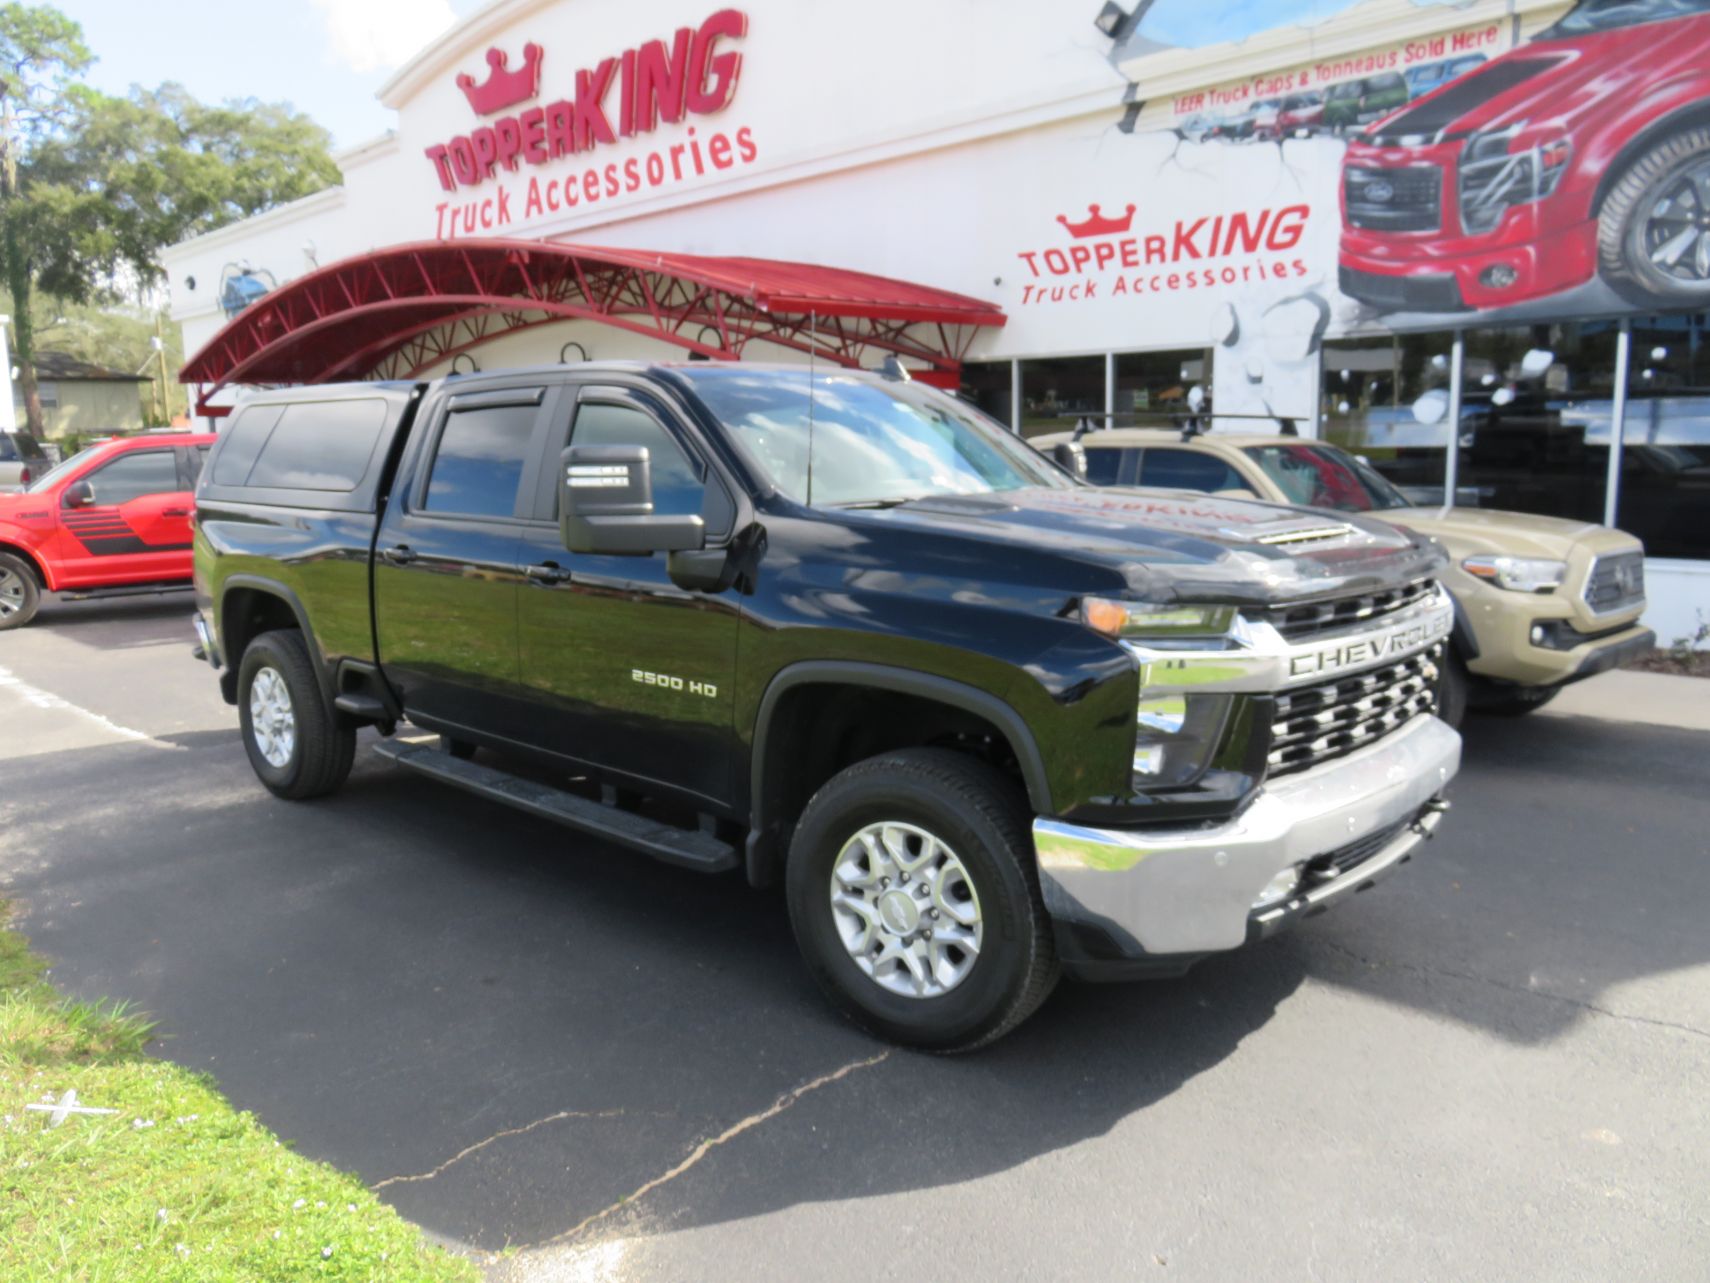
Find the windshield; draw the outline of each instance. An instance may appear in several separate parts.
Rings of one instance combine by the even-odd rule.
[[[32,482],[27,488],[27,492],[33,493],[47,490],[88,459],[101,446],[95,445],[87,447],[68,458]]]
[[[1404,495],[1367,463],[1332,446],[1292,443],[1251,447],[1246,450],[1293,504],[1352,512],[1378,511],[1412,506]]]
[[[679,370],[695,392],[781,492],[793,499],[819,506],[886,506],[928,496],[981,494],[1032,487],[1070,487],[1074,481],[998,424],[941,392],[909,382],[881,382],[848,373],[813,374],[810,419],[809,373],[706,366]]]
[[[1646,23],[1710,12],[1710,0],[1583,0],[1552,26],[1537,36],[1536,40],[1557,39],[1607,31]]]

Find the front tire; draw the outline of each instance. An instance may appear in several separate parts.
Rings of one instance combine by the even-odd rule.
[[[1438,694],[1437,716],[1450,727],[1457,730],[1461,729],[1465,717],[1471,681],[1470,676],[1460,655],[1451,647],[1443,659]]]
[[[7,554],[0,554],[0,631],[20,628],[31,622],[39,608],[41,591],[32,568],[17,557]]]
[[[324,700],[302,632],[291,629],[266,632],[255,638],[244,651],[239,667],[238,704],[246,753],[258,778],[275,795],[286,800],[303,800],[332,793],[342,785],[353,765],[356,734],[353,727],[342,724]]]
[[[1550,702],[1559,693],[1560,687],[1513,687],[1502,689],[1498,692],[1487,694],[1476,703],[1477,711],[1499,716],[1516,717],[1528,714]]]
[[[1059,967],[1034,865],[1028,816],[1018,788],[995,769],[959,753],[936,749],[910,749],[880,755],[843,770],[813,795],[796,828],[785,873],[791,925],[812,975],[834,1005],[858,1025],[887,1040],[938,1052],[970,1051],[1002,1036],[1036,1010],[1058,980]]]
[[[1668,308],[1700,307],[1710,302],[1710,159],[1710,127],[1684,128],[1653,145],[1630,164],[1609,192],[1598,214],[1598,257],[1600,273],[1608,284],[1629,301],[1645,307]]]

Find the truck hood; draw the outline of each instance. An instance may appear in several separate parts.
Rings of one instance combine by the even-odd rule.
[[[1694,75],[1710,25],[1710,15],[1700,13],[1575,35],[1543,33],[1526,44],[1454,80],[1372,126],[1366,138],[1381,145],[1460,136],[1522,123],[1553,126],[1570,135],[1582,133],[1580,122],[1609,116],[1611,85],[1625,92],[1666,83],[1677,75]]]
[[[1008,545],[1032,555],[1048,554],[1064,562],[1064,581],[1074,580],[1068,562],[1117,571],[1133,591],[1154,600],[1184,600],[1263,605],[1338,594],[1380,590],[1433,574],[1442,556],[1429,539],[1368,518],[1186,492],[1090,487],[1073,489],[1030,489],[975,496],[942,496],[913,501],[889,509],[848,514],[889,528],[936,537],[913,545],[923,551],[946,538]]]
[[[1596,553],[1639,546],[1635,537],[1600,524],[1505,511],[1470,508],[1419,507],[1384,511],[1385,519],[1441,541],[1458,553],[1484,551],[1514,555],[1564,559],[1575,546],[1584,545]]]

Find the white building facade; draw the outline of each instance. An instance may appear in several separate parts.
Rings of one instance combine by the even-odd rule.
[[[1305,26],[1290,7],[1156,0],[1145,8],[1033,0],[878,0],[856,7],[811,0],[759,0],[721,10],[714,0],[497,0],[423,51],[381,91],[398,120],[391,135],[338,156],[343,185],[168,250],[171,299],[202,400],[217,411],[250,383],[403,376],[594,358],[804,359],[844,309],[794,264],[883,277],[889,309],[832,355],[870,365],[890,352],[1031,436],[1075,421],[1170,422],[1193,397],[1231,427],[1283,426],[1355,448],[1418,497],[1621,524],[1647,541],[1651,623],[1665,644],[1710,616],[1710,215],[1689,193],[1710,188],[1710,70],[1710,2],[1623,5],[1620,20],[1557,0],[1319,3]],[[764,314],[771,296],[742,273],[794,282],[795,321],[724,330],[708,291]],[[966,324],[915,320],[910,286],[985,304]],[[517,243],[551,246],[556,282],[547,301]],[[627,262],[635,295],[619,303],[589,270]],[[476,266],[501,252],[519,265],[502,289]],[[675,274],[679,310],[654,305],[661,272]],[[385,262],[368,286],[353,265]]]

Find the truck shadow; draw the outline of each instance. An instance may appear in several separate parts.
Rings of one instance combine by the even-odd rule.
[[[182,640],[187,651],[196,641],[190,618],[194,608],[193,595],[187,590],[158,595],[75,601],[50,594],[44,597],[37,618],[28,627],[31,632],[46,631],[100,650],[123,650]]]
[[[1009,1169],[1107,1132],[1229,1061],[1308,980],[1462,1021],[1519,1044],[1543,1043],[1593,1015],[1578,997],[1710,959],[1710,943],[1693,917],[1710,889],[1710,805],[1692,787],[1705,739],[1560,720],[1476,724],[1452,822],[1422,858],[1371,896],[1257,948],[1206,963],[1182,980],[1132,986],[1064,986],[1029,1024],[982,1054],[953,1060],[896,1052],[802,1095],[666,1189],[612,1212],[696,1148],[808,1084],[886,1052],[825,1009],[799,964],[780,900],[729,879],[685,874],[398,772],[365,755],[345,793],[312,806],[276,803],[256,786],[233,733],[176,736],[177,752],[140,744],[42,755],[8,762],[0,880],[26,906],[25,926],[71,992],[127,998],[162,1020],[159,1054],[215,1074],[225,1092],[307,1153],[352,1170],[433,1231],[485,1248],[544,1242],[608,1211],[587,1233],[615,1232],[631,1215],[678,1229],[815,1202],[950,1185]],[[1326,1027],[1315,1051],[1335,1081],[1338,1030]]]

